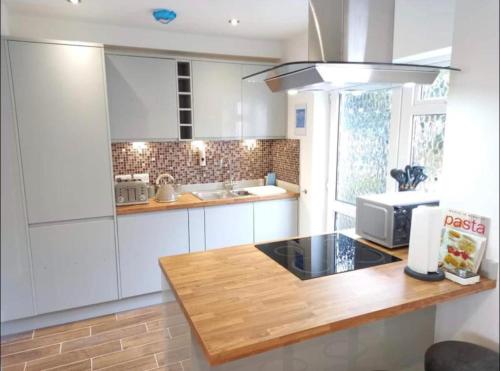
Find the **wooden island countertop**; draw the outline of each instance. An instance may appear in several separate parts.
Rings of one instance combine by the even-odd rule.
[[[462,286],[447,280],[436,282],[424,282],[409,277],[402,272],[406,264],[407,249],[388,250],[368,242],[362,241],[374,247],[403,259],[399,262],[307,280],[301,280],[252,245],[245,245],[202,252],[161,258],[160,265],[208,361],[213,366],[329,333],[362,325],[374,321],[425,308],[449,300],[494,288],[497,282],[482,277],[480,283],[468,286]]]
[[[172,210],[176,209],[193,208],[211,206],[226,205],[252,202],[276,200],[298,198],[299,194],[288,190],[286,193],[266,196],[244,196],[210,200],[202,200],[198,198],[191,193],[182,193],[176,201],[164,203],[158,202],[153,198],[149,199],[149,202],[145,204],[129,205],[116,206],[116,215],[122,215],[149,212]]]

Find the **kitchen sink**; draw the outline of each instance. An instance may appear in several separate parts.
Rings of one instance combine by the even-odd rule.
[[[251,195],[248,191],[242,190],[217,190],[215,191],[208,191],[192,192],[193,195],[202,200],[213,200],[230,198],[250,196]]]

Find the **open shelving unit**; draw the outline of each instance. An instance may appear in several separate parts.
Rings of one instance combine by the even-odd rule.
[[[177,81],[178,103],[179,140],[193,140],[193,111],[192,96],[191,65],[190,61],[178,61],[177,62]]]

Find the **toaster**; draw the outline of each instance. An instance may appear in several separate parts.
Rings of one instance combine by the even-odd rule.
[[[389,193],[361,196],[357,197],[356,204],[356,215],[355,230],[357,235],[386,247],[391,248],[409,245],[410,232],[412,215],[412,210],[421,205],[434,206],[439,206],[439,199],[434,195],[422,192],[412,191],[405,192]]]
[[[143,204],[148,203],[148,187],[146,183],[138,179],[131,179],[129,180],[121,180],[115,183],[115,197],[116,205],[124,205]]]

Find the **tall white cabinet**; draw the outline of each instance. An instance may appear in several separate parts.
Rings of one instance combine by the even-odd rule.
[[[109,133],[104,73],[103,49],[98,47],[9,41],[16,110],[29,224],[113,215],[112,173],[109,148]]]
[[[17,139],[12,100],[7,54],[7,43],[2,40],[1,45],[1,176],[1,278],[1,317],[3,321],[30,316],[34,314],[31,268],[29,253],[28,237],[23,190],[23,186],[19,162]]]
[[[110,117],[111,137],[112,141],[157,140],[173,140],[178,138],[176,71],[176,63],[173,59],[122,55],[106,54],[106,69]]]
[[[15,201],[26,205],[26,218],[23,223],[20,216],[18,229],[27,228],[32,262],[24,258],[22,262],[8,258],[7,264],[17,264],[33,275],[34,314],[38,314],[93,304],[118,299],[118,292],[112,173],[103,48],[95,45],[18,41],[10,40],[8,44],[13,88],[13,97],[22,167],[10,159],[7,166],[17,166],[24,182],[24,196]],[[2,189],[2,195],[19,192],[23,193],[23,188],[18,183],[17,188]],[[21,252],[24,248],[25,238],[17,241]],[[5,255],[2,241],[2,257]]]
[[[33,273],[36,296],[37,314],[84,306],[91,304],[115,300],[117,299],[117,289],[114,220],[110,219],[89,219],[81,221],[62,224],[36,225],[30,227],[30,236],[33,261]]]

